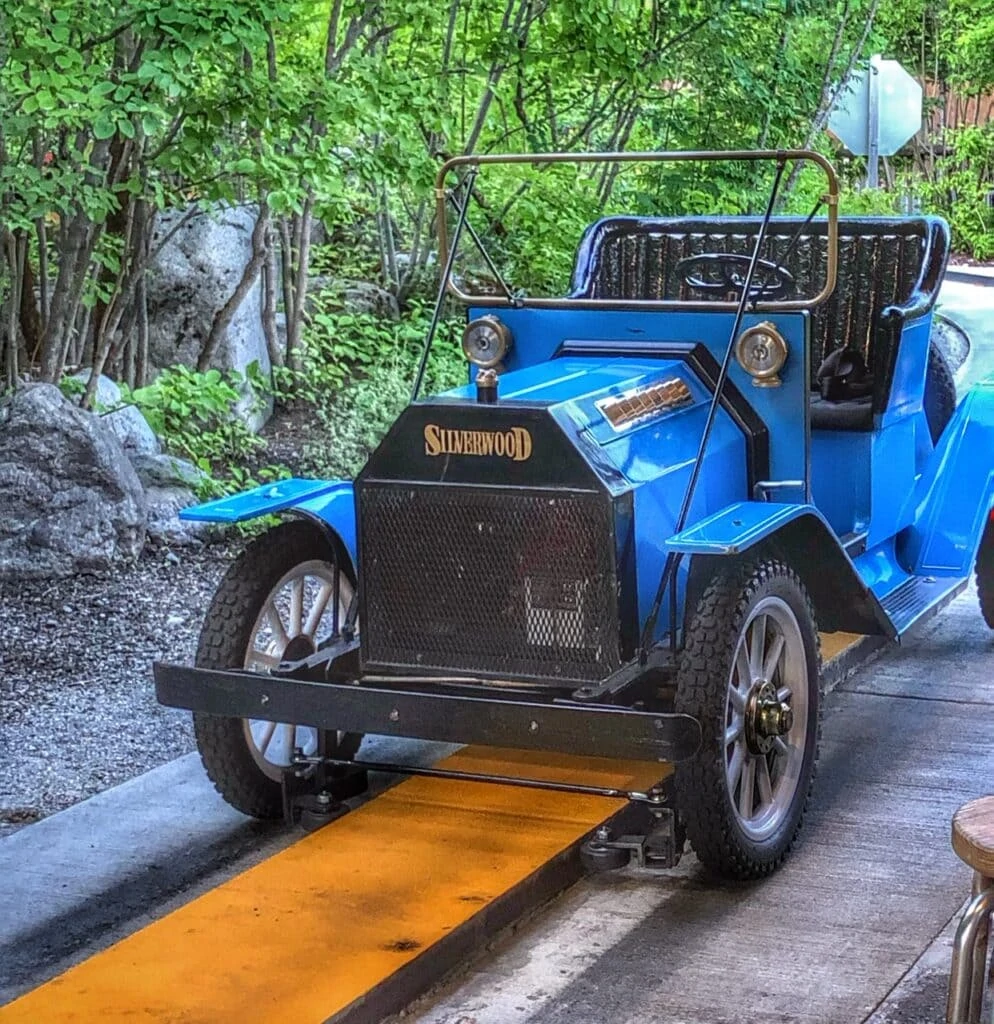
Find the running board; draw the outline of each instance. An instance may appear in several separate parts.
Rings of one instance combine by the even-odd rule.
[[[939,578],[924,576],[911,576],[882,599],[881,605],[893,624],[899,637],[908,632],[911,628],[936,614],[966,588],[970,577],[962,579]]]

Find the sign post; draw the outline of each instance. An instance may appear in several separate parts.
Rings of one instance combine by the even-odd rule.
[[[893,155],[922,128],[922,87],[899,63],[876,54],[871,57],[869,67],[852,73],[840,84],[827,126],[828,132],[851,152],[868,158],[868,187],[878,187],[878,157]]]

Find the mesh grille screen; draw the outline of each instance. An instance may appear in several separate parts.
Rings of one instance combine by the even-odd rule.
[[[439,670],[511,679],[600,680],[620,666],[612,512],[608,500],[596,494],[487,491],[470,488],[364,483],[360,492],[363,616],[360,633],[365,664]]]

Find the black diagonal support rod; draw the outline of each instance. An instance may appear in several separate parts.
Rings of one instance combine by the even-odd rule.
[[[662,786],[657,785],[644,790],[626,789],[565,782],[549,779],[538,779],[494,773],[475,772],[378,761],[343,759],[329,757],[301,756],[294,759],[294,765],[309,767],[323,764],[352,769],[422,777],[502,785],[521,788],[625,800],[660,807],[667,802],[667,796]]]
[[[464,225],[464,229],[470,236],[484,260],[489,270],[499,285],[510,305],[515,306],[520,306],[521,300],[511,289],[490,255],[483,240],[467,218]],[[461,212],[458,202],[450,192],[448,197],[451,204],[457,212]],[[468,193],[464,203],[468,204],[471,197]]]
[[[702,469],[704,457],[721,402],[722,394],[727,380],[742,319],[749,303],[752,280],[767,233],[787,160],[786,154],[778,157],[776,171],[767,207],[756,240],[735,314],[726,350],[715,386],[693,468],[673,532],[677,535],[684,529]],[[640,643],[639,660],[644,664],[648,659],[648,650],[651,645],[664,595],[677,563],[677,554],[671,551],[667,556],[652,606],[643,631]],[[670,642],[675,645],[675,635]]]

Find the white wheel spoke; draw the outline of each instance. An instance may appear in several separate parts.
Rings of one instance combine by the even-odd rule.
[[[725,747],[734,742],[742,736],[744,727],[744,721],[741,715],[735,715],[731,724],[726,727],[725,736]]]
[[[749,635],[749,663],[753,681],[762,675],[765,658],[765,651],[766,645],[765,638],[767,619],[766,614],[757,614],[750,626]]]
[[[758,759],[758,768],[757,779],[759,795],[761,805],[769,805],[773,802],[772,782],[766,757],[763,756]]]
[[[273,722],[268,722],[258,743],[258,748],[263,755],[267,752],[275,731],[277,727],[277,723]]]
[[[729,688],[729,699],[735,712],[739,715],[743,714],[745,709],[745,698],[743,693],[733,688]]]
[[[788,743],[784,740],[782,736],[776,736],[773,741],[773,748],[777,751],[778,755],[785,756],[789,756],[791,749]]]
[[[766,680],[772,681],[785,647],[785,639],[782,633],[778,633],[771,644],[763,665],[763,675]]]
[[[783,686],[777,690],[777,698],[782,704],[790,701],[793,694],[791,688],[788,686]]]
[[[276,644],[282,649],[288,644],[289,638],[279,612],[274,602],[270,600],[265,609],[265,617],[271,628]]]
[[[302,633],[312,639],[314,638],[322,617],[334,592],[334,585],[329,582],[325,582],[315,600],[302,627]]]
[[[756,775],[756,760],[749,756],[743,771],[741,788],[739,796],[739,811],[742,818],[748,820],[753,816],[755,779]]]
[[[735,663],[737,680],[737,688],[740,694],[746,694],[750,688],[753,680],[753,676],[746,644],[745,638],[743,638],[736,653],[736,659]]]
[[[727,770],[729,789],[729,793],[734,797],[735,788],[741,776],[742,770],[746,757],[746,750],[744,741],[739,741],[734,748]]]
[[[290,763],[292,759],[296,729],[295,725],[287,723],[280,723],[277,727],[275,739],[275,743],[271,744],[272,748],[272,753],[269,760],[277,764],[285,765]]]
[[[300,576],[292,581],[290,589],[290,607],[289,630],[293,636],[299,635],[303,630],[303,605],[306,577]]]
[[[280,657],[264,651],[253,649],[249,657],[249,664],[259,664],[271,668],[276,668],[281,662]]]

